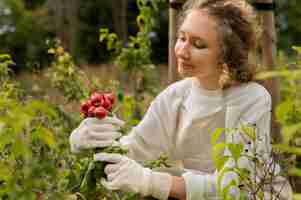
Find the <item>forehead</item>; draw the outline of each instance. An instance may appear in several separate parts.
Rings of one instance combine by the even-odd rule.
[[[194,9],[189,11],[182,24],[180,27],[179,31],[187,32],[189,34],[194,37],[199,37],[205,40],[212,40],[212,41],[217,39],[217,24],[214,18],[207,13],[206,10],[198,10]]]

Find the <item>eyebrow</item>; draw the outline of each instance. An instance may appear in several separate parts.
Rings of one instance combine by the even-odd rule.
[[[200,37],[196,36],[192,36],[190,37],[194,40],[199,40],[204,43],[206,43],[205,40]],[[179,30],[177,34],[184,34],[188,32],[182,31],[184,30]]]

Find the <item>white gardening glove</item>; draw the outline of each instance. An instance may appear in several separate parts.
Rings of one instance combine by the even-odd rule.
[[[114,164],[107,164],[104,171],[107,175],[107,180],[103,179],[102,178],[101,182],[107,189],[114,190],[120,190],[130,192],[138,193],[144,196],[152,196],[158,199],[164,200],[168,198],[171,187],[172,181],[172,176],[166,173],[155,172],[148,168],[145,168],[135,161],[125,156],[119,154],[99,153],[94,155],[94,160],[99,161],[105,161]]]
[[[106,147],[112,145],[115,140],[121,136],[121,133],[117,131],[124,125],[124,122],[117,118],[113,117],[107,117],[103,119],[91,118],[87,118],[83,120],[77,128],[73,130],[69,138],[70,145],[71,147],[71,151],[75,153],[79,152],[82,150],[91,148],[102,147]]]

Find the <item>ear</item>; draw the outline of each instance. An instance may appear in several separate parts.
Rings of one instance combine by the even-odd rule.
[[[223,63],[221,68],[221,72],[219,80],[219,86],[220,84],[221,88],[225,88],[230,86],[232,81],[231,78],[229,68],[227,64],[225,63]]]

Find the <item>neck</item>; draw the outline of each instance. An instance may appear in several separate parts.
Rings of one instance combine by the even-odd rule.
[[[211,79],[207,78],[203,79],[199,78],[196,77],[195,79],[197,80],[202,88],[206,90],[217,90],[222,89],[217,78],[209,78]]]

